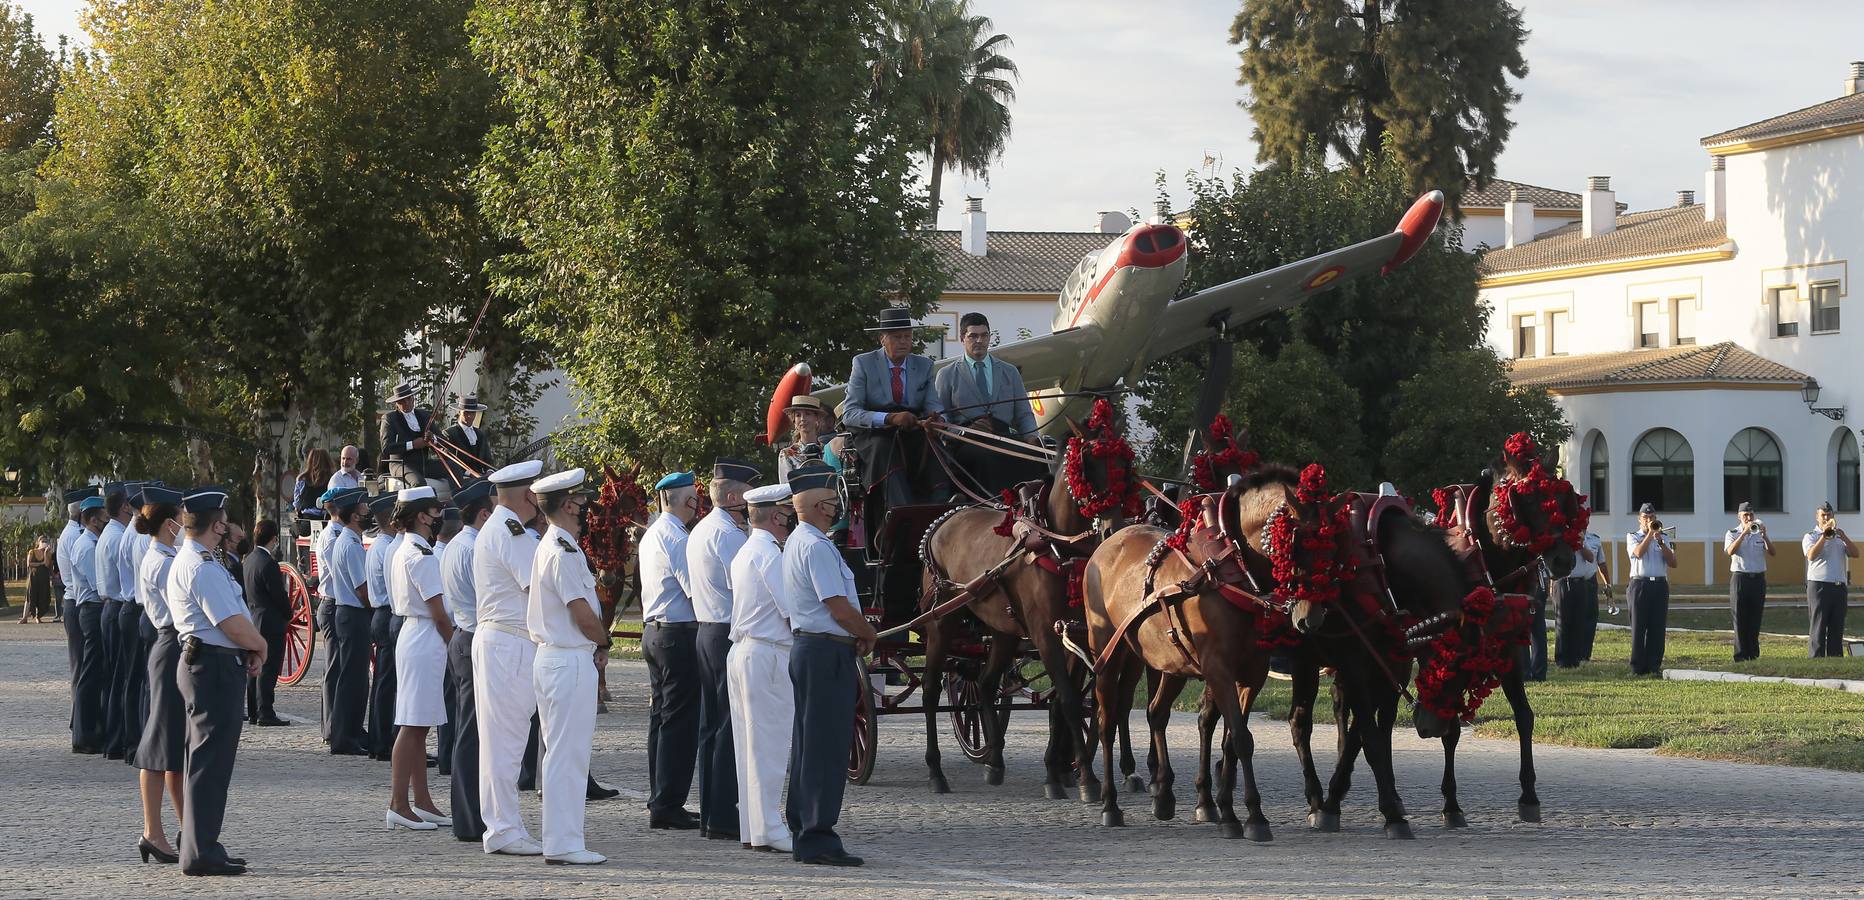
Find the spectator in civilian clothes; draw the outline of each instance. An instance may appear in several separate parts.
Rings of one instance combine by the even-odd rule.
[[[1729,597],[1735,635],[1733,657],[1735,661],[1756,659],[1759,654],[1758,636],[1765,602],[1767,557],[1772,556],[1775,551],[1763,523],[1754,518],[1751,502],[1743,501],[1738,506],[1739,524],[1727,532],[1725,538],[1725,551],[1730,558],[1730,578]]]
[[[1847,558],[1859,557],[1859,550],[1844,531],[1837,527],[1832,506],[1826,501],[1816,511],[1817,527],[1802,538],[1802,545],[1807,561],[1807,596],[1810,620],[1809,639],[1809,657],[1844,656],[1843,638],[1847,598]]]

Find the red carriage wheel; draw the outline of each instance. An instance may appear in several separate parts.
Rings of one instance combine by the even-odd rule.
[[[285,636],[284,657],[279,676],[279,683],[286,686],[298,684],[308,671],[314,654],[316,629],[314,621],[315,601],[302,575],[296,567],[288,563],[280,563],[279,567],[283,576],[292,611]]]
[[[965,757],[980,764],[988,754],[988,735],[980,688],[974,676],[962,671],[950,671],[944,675],[944,692],[947,705],[952,708],[950,713],[952,733]]]
[[[854,700],[855,708],[853,735],[847,773],[848,782],[858,785],[865,785],[871,777],[876,756],[878,735],[873,694],[868,667],[864,659],[856,659],[857,682]]]

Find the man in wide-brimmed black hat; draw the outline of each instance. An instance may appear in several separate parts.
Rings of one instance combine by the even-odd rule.
[[[429,429],[432,417],[431,411],[416,408],[415,394],[410,384],[399,383],[387,399],[393,406],[384,416],[381,434],[381,444],[388,474],[402,481],[404,486],[426,485],[429,474]]]
[[[921,432],[924,421],[937,419],[944,410],[933,387],[933,359],[913,352],[913,319],[905,307],[893,307],[883,311],[866,331],[877,335],[881,348],[856,356],[849,379],[842,420],[856,435],[856,448],[862,452],[864,481],[871,497],[883,494],[888,505],[946,501],[950,486],[929,453]]]
[[[468,396],[462,402],[457,421],[445,431],[446,448],[454,459],[446,466],[450,479],[457,479],[462,484],[472,479],[464,469],[485,473],[495,468],[490,452],[488,435],[483,426],[485,413],[490,408],[475,396]]]

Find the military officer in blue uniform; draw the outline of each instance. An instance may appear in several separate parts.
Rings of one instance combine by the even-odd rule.
[[[82,653],[83,637],[77,612],[77,582],[72,571],[76,542],[85,529],[80,524],[80,503],[96,493],[91,487],[66,491],[63,498],[66,506],[67,520],[55,544],[55,559],[62,586],[62,601],[58,616],[65,629],[70,669],[70,680],[74,696]]]
[[[694,526],[687,543],[687,565],[691,586],[691,600],[698,625],[695,645],[700,681],[698,752],[701,834],[710,839],[739,840],[736,770],[728,688],[728,663],[733,606],[730,572],[731,561],[748,540],[744,494],[763,477],[758,467],[737,459],[720,459],[714,464],[709,490],[714,508]]]
[[[482,478],[464,485],[453,497],[459,507],[462,529],[447,545],[441,559],[443,601],[455,629],[448,645],[448,676],[454,686],[456,714],[450,788],[451,829],[456,840],[481,842],[486,828],[478,810],[479,738],[473,680],[472,648],[477,625],[477,598],[473,576],[474,552],[479,533],[494,510],[493,484]]]
[[[105,752],[106,730],[105,698],[107,691],[107,661],[101,622],[103,603],[96,584],[95,565],[99,535],[105,527],[105,499],[94,495],[84,498],[79,504],[79,521],[82,531],[73,541],[71,575],[75,590],[75,610],[67,616],[78,621],[82,639],[80,660],[74,684],[71,723],[73,753],[100,754]]]
[[[243,721],[246,678],[256,675],[264,661],[268,645],[255,627],[231,573],[215,559],[208,547],[222,543],[227,532],[225,492],[214,490],[189,494],[183,501],[186,540],[171,567],[164,593],[184,653],[177,674],[178,687],[187,709],[187,742],[180,865],[186,875],[237,875],[246,872],[244,864],[231,858],[219,840]]]
[[[385,493],[369,500],[371,517],[377,526],[376,536],[367,549],[365,561],[369,589],[368,600],[372,608],[370,634],[374,652],[374,666],[370,682],[368,724],[371,737],[370,758],[390,762],[395,739],[394,715],[397,683],[395,652],[400,626],[391,603],[388,575],[388,563],[398,546],[401,531],[392,514],[397,500],[397,493]]]
[[[125,482],[109,482],[103,488],[106,522],[98,537],[91,561],[94,582],[102,603],[99,615],[99,626],[104,656],[104,748],[109,759],[121,759],[124,753],[120,743],[122,729],[121,702],[124,689],[122,650],[119,628],[126,587],[122,581],[117,556],[131,517]]]
[[[684,472],[667,474],[654,486],[662,510],[643,535],[638,558],[644,622],[642,648],[648,667],[653,698],[648,730],[649,800],[650,827],[658,829],[698,829],[700,820],[684,807],[692,781],[697,750],[700,679],[696,648],[698,626],[693,607],[687,552],[689,526],[696,520],[699,507],[693,474]]]
[[[328,591],[332,604],[330,666],[326,673],[326,716],[332,755],[367,755],[370,744],[365,725],[369,690],[370,636],[372,619],[364,548],[361,542],[361,530],[366,511],[366,492],[360,488],[338,489],[330,499],[335,533],[329,538],[327,560],[320,575],[320,590]]]

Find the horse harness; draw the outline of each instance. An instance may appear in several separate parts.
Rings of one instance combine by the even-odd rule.
[[[897,632],[943,616],[976,601],[983,600],[1001,591],[1004,577],[1017,562],[1026,562],[1065,579],[1070,605],[1078,605],[1082,578],[1088,556],[1099,535],[1091,529],[1078,535],[1061,535],[1042,524],[1044,482],[1034,481],[1018,485],[1016,505],[993,502],[988,507],[1004,510],[1016,539],[1002,559],[981,574],[960,585],[946,574],[931,553],[932,537],[945,522],[962,510],[984,506],[957,507],[944,513],[926,528],[920,547],[920,558],[933,579],[921,605],[929,607],[907,624],[889,631]],[[1029,623],[1023,622],[1020,610],[1012,603],[1005,603],[1006,612],[1022,627],[1026,636],[1030,634]],[[955,594],[940,604],[931,605],[931,599],[946,591],[955,589]]]
[[[1530,575],[1538,557],[1523,564],[1497,579],[1490,570],[1477,526],[1480,517],[1474,511],[1475,501],[1483,490],[1477,484],[1458,484],[1443,489],[1451,501],[1447,508],[1447,520],[1438,520],[1437,525],[1445,529],[1452,549],[1465,566],[1472,582],[1487,586],[1498,593],[1523,593],[1509,587],[1526,587],[1521,582]],[[1493,515],[1492,504],[1488,515]]]

